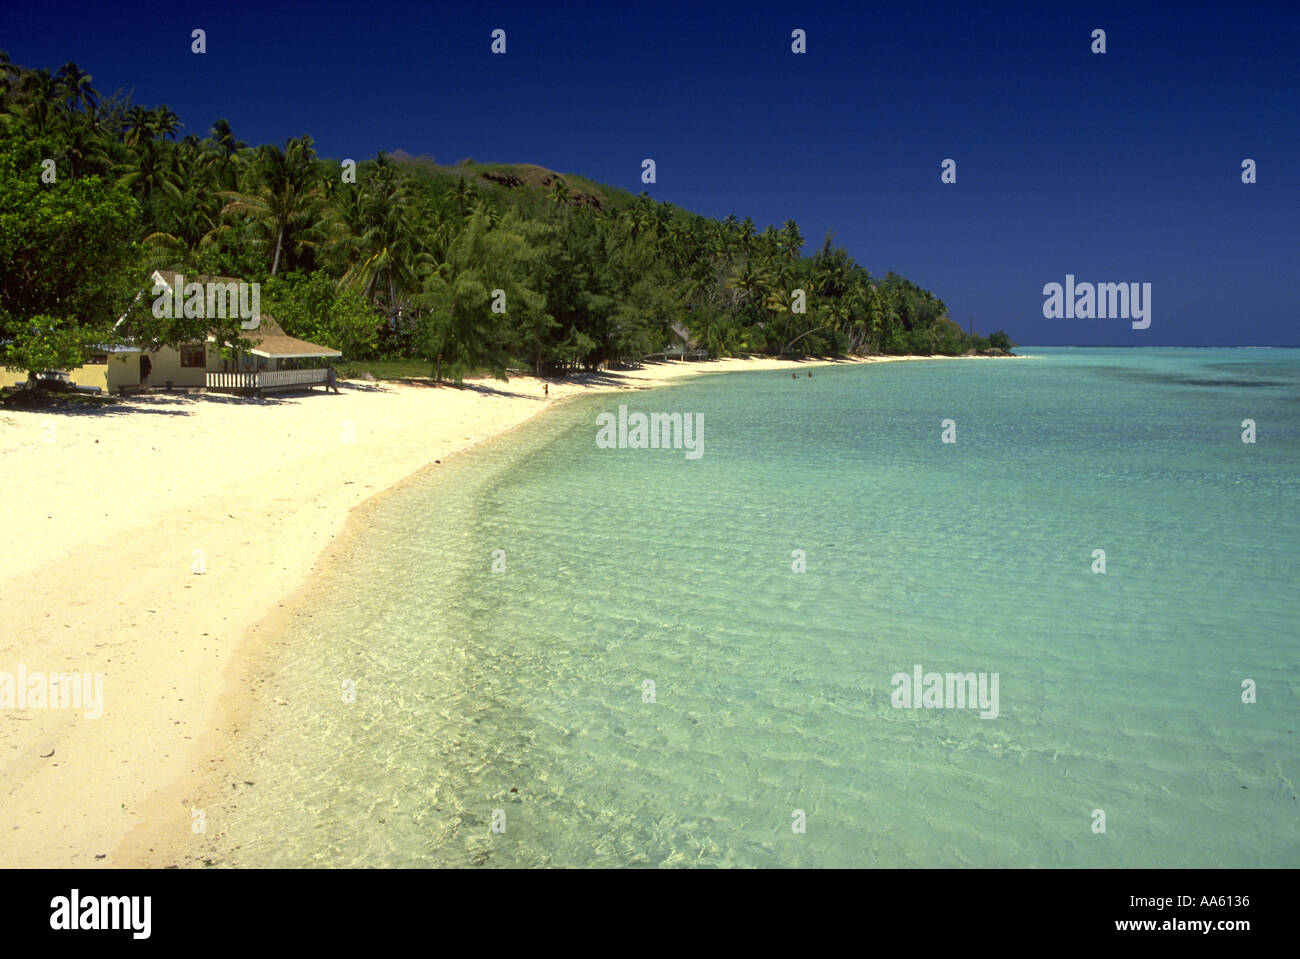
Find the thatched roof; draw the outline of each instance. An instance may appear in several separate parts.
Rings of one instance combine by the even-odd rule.
[[[272,316],[261,312],[259,326],[245,332],[242,337],[253,342],[254,346],[249,350],[252,354],[269,358],[342,357],[342,352],[331,348],[318,345],[287,335]]]
[[[240,284],[244,281],[237,278],[200,274],[179,274],[174,271],[156,270],[150,276],[162,280],[171,289],[175,288],[178,276],[183,276],[187,283],[202,283]]]

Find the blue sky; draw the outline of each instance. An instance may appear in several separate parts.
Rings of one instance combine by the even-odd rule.
[[[167,103],[194,134],[226,116],[239,137],[253,144],[311,133],[322,156],[361,159],[396,147],[449,164],[469,155],[480,161],[529,162],[623,187],[711,216],[752,216],[759,226],[796,219],[811,249],[828,232],[877,277],[896,270],[944,298],[954,319],[1031,344],[1300,345],[1295,302],[1300,151],[1300,5],[1036,4],[564,4],[539,3],[188,4],[10,4],[0,25],[0,44],[20,65],[55,67],[74,59],[104,95],[121,88],[147,107]],[[1152,283],[1151,327],[1138,332],[1124,319],[1044,319],[1042,287],[1069,274],[1081,281]],[[507,30],[507,55],[489,53],[491,30]],[[207,30],[207,55],[190,53],[190,30]],[[1258,183],[1241,183],[1241,161],[1249,156],[1258,164]],[[657,184],[640,183],[641,160],[656,159]],[[1107,53],[1090,53],[1092,29],[1106,29]],[[940,163],[957,162],[957,184],[940,183]],[[790,33],[806,30],[807,54],[792,54]]]

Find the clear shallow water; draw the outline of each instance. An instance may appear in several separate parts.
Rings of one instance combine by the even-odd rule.
[[[207,822],[217,861],[242,865],[1223,866],[1300,866],[1300,657],[1296,576],[1300,536],[1300,350],[1030,350],[1035,360],[903,363],[815,370],[813,379],[761,372],[701,378],[676,387],[585,399],[441,468],[380,504],[348,560],[324,576],[284,637],[238,777],[255,782]],[[680,450],[598,450],[595,416],[622,403],[632,410],[704,414],[704,457],[689,462]],[[891,677],[921,663],[927,671],[999,673],[999,717],[968,709],[893,709]],[[957,443],[940,443],[941,419],[957,421]],[[1258,443],[1241,443],[1242,419],[1257,420]],[[1258,704],[1241,703],[1242,679],[1258,683]],[[1106,549],[1107,574],[1090,572],[1095,548]],[[1106,834],[1092,833],[1093,809],[1106,811]],[[492,573],[492,549],[505,549],[506,572]],[[791,572],[794,549],[806,551],[807,573]],[[342,681],[356,681],[356,704],[343,704]],[[806,811],[807,833],[792,832],[793,810]],[[505,834],[491,833],[493,810],[505,810]],[[642,702],[644,680],[655,682],[655,703]]]

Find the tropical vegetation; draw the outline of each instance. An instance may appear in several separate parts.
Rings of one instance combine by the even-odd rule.
[[[438,379],[458,380],[473,371],[559,373],[627,364],[666,350],[677,324],[689,331],[689,346],[716,356],[753,353],[783,356],[883,353],[954,354],[1010,348],[1005,333],[972,337],[949,318],[943,300],[900,275],[873,276],[829,236],[811,251],[794,220],[760,229],[750,218],[714,220],[651,198],[535,167],[462,162],[450,167],[398,152],[352,164],[319,157],[310,135],[254,147],[238,139],[226,119],[217,119],[200,137],[165,105],[146,107],[121,94],[103,98],[75,62],[56,70],[19,68],[0,52],[0,364],[19,371],[69,367],[91,346],[130,337],[157,345],[182,343],[198,333],[195,319],[152,317],[139,280],[152,269],[235,277],[263,284],[262,304],[290,334],[343,350],[348,359],[419,360]]]

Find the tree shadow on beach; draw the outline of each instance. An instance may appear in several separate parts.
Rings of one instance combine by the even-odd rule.
[[[34,396],[18,395],[6,395],[0,407],[6,413],[22,413],[46,416],[102,417],[140,412],[167,415],[187,415],[184,410],[153,408],[139,408],[129,399],[99,394],[90,395],[84,394],[51,393]]]
[[[619,370],[602,370],[575,374],[561,379],[556,382],[574,384],[582,386],[634,389],[644,389],[649,388],[649,384],[644,381],[626,378],[623,373],[641,369],[659,364],[645,364],[636,366],[629,366]]]
[[[66,394],[54,394],[54,399],[30,405],[21,402],[3,405],[4,412],[31,413],[42,415],[98,417],[140,415],[188,416],[207,405],[264,407],[285,406],[287,401],[300,400],[317,393],[313,390],[297,391],[287,391],[271,396],[260,397],[211,392],[198,392],[135,393],[124,397],[103,395],[81,396],[69,399]],[[389,392],[379,385],[364,384],[355,388],[362,392]]]
[[[464,381],[459,387],[451,387],[466,391],[473,392],[481,395],[531,399],[542,399],[535,395],[490,385],[489,383]],[[452,384],[442,384],[448,386]]]
[[[622,370],[603,370],[579,373],[561,377],[542,377],[541,382],[553,386],[575,386],[597,388],[635,390],[650,389],[651,385],[643,381],[627,378],[621,373],[641,368],[637,366],[630,366]],[[485,381],[466,381],[459,388],[476,392],[483,395],[489,395],[530,399],[541,401],[547,398],[534,393],[520,392],[494,385]]]
[[[532,399],[542,399],[538,396],[491,385],[488,381],[472,380],[465,380],[458,384],[451,381],[436,381],[431,378],[417,377],[399,377],[389,381],[409,387],[438,390],[465,391],[486,395]]]

